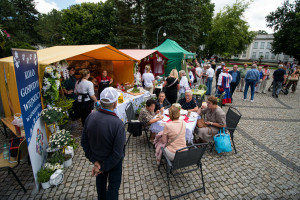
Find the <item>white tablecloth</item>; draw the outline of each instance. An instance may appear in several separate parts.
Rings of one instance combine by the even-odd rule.
[[[137,110],[139,106],[143,101],[144,96],[148,96],[150,95],[148,91],[144,93],[144,94],[136,96],[131,95],[127,93],[123,93],[124,101],[124,102],[120,104],[118,102],[118,104],[114,111],[121,120],[125,123],[127,122],[126,112],[125,110],[127,106],[131,101],[135,112]]]
[[[191,121],[186,122],[186,140],[188,143],[192,143],[193,141],[193,133],[197,123],[197,119],[199,118],[198,114],[194,112],[192,112],[191,116]],[[150,127],[150,130],[153,132],[157,133],[164,130],[164,124],[167,123],[162,120],[161,120],[157,122],[152,124]]]

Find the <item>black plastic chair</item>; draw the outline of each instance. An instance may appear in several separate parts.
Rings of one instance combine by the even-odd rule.
[[[166,170],[168,182],[168,190],[170,199],[175,199],[183,196],[200,190],[203,189],[205,195],[205,187],[201,160],[204,154],[205,150],[207,146],[207,143],[200,143],[202,144],[197,144],[193,145],[177,150],[173,161],[170,161],[166,154],[166,153],[163,147],[162,150],[162,159],[165,159],[166,163]],[[202,181],[202,187],[174,196],[171,196],[170,187],[170,175],[172,175],[175,179],[175,176],[194,171],[198,170],[199,168],[200,170]],[[190,168],[183,171],[182,171],[185,167],[189,167]],[[161,162],[158,168],[160,171],[160,169]],[[196,166],[195,167],[191,169],[192,166]],[[178,172],[176,171],[181,170]]]
[[[230,106],[226,114],[226,125],[225,129],[230,133],[230,137],[235,151],[235,153],[237,153],[234,141],[234,133],[240,120],[242,116],[242,114],[235,108],[231,106]],[[214,142],[211,148],[210,152],[212,152],[214,146]]]
[[[150,149],[150,141],[149,143],[150,138],[148,136],[148,130],[145,129],[142,122],[140,122],[136,119],[136,115],[134,111],[132,103],[131,102],[126,106],[125,110],[128,121],[128,122],[124,124],[128,124],[127,132],[129,132],[130,133],[125,145],[126,146],[129,141],[129,140],[132,135],[135,136],[139,136],[141,135],[143,130],[144,130],[148,144],[148,145]]]

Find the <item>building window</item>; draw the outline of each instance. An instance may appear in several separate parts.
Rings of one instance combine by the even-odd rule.
[[[269,59],[269,52],[266,52],[265,55],[265,59]]]
[[[242,57],[245,58],[246,56],[246,52],[243,52]]]
[[[288,60],[288,55],[284,55],[284,60]]]
[[[262,56],[263,58],[263,52],[259,52],[259,60]]]
[[[255,59],[256,59],[256,52],[253,52],[252,54],[252,58]]]
[[[260,49],[264,49],[265,42],[261,42]]]
[[[267,49],[271,49],[271,42],[268,42],[267,45]]]
[[[271,57],[271,59],[275,59],[275,54],[272,54]]]
[[[254,45],[254,49],[257,49],[258,47],[258,42],[255,42]]]

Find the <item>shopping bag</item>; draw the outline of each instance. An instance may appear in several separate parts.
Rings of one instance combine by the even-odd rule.
[[[223,132],[221,128],[219,131],[219,133],[214,136],[215,148],[218,153],[225,152],[231,152],[232,150],[231,146],[230,135],[225,132],[225,128],[223,128]]]
[[[127,131],[128,131],[130,134],[131,132],[134,137],[141,136],[142,134],[142,123],[140,122],[132,122],[134,123],[130,123],[129,122]]]

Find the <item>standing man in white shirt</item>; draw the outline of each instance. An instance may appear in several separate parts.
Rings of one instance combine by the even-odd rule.
[[[144,81],[145,88],[143,88],[151,93],[149,94],[153,94],[154,88],[154,81],[155,81],[154,77],[152,73],[150,73],[151,69],[150,65],[146,65],[145,67],[146,71],[147,72],[143,74],[142,77],[142,81]]]
[[[206,96],[207,95],[211,95],[212,88],[212,84],[214,76],[214,70],[209,63],[207,66],[208,68],[206,72],[207,76],[208,76],[206,84],[207,88]]]
[[[183,70],[182,69],[179,73],[180,77],[181,77],[180,84],[179,99],[184,98],[185,94],[185,91],[190,89],[188,82],[188,80],[186,76],[186,72]]]
[[[195,72],[197,81],[197,85],[200,85],[202,74],[202,69],[200,67],[200,63],[197,63],[196,66],[196,71]]]

